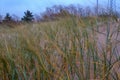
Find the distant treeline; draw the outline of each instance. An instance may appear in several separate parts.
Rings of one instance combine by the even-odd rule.
[[[33,15],[33,13],[29,10],[28,9],[25,13],[24,11],[24,15],[21,19],[16,15],[12,15],[12,16],[8,13],[7,12],[5,17],[4,18],[1,14],[0,17],[0,22],[1,24],[8,23],[14,23],[29,22],[38,22],[55,20],[59,20],[59,18],[64,18],[70,16],[80,17],[78,18],[83,17],[89,17],[93,16],[108,17],[110,16],[119,17],[119,13],[118,12],[114,12],[108,11],[110,10],[103,7],[102,6],[98,8],[96,7],[93,8],[89,7],[83,7],[79,5],[75,6],[77,5],[72,5],[72,4],[68,6],[56,5],[52,6],[54,7],[46,8],[46,11],[42,13]]]

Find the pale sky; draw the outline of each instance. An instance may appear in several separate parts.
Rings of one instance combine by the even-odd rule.
[[[0,0],[0,14],[7,14],[5,13],[15,14],[20,16],[23,15],[26,10],[29,10],[33,12],[34,13],[39,13],[45,10],[46,7],[50,7],[54,5],[66,5],[75,4],[79,4],[83,6],[95,6],[96,4],[96,0]],[[107,5],[107,1],[109,0],[99,0],[99,4],[103,5],[103,4]],[[120,0],[116,0],[118,1]]]

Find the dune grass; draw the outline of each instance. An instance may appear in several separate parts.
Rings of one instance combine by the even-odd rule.
[[[110,23],[103,23],[105,28],[106,33],[102,33],[100,29],[101,27],[98,28],[97,22],[98,23],[100,22],[95,19],[97,18],[90,19],[86,21],[86,20],[74,18],[70,18],[68,19],[63,19],[59,21],[38,23],[28,24],[21,25],[20,27],[9,29],[1,28],[0,33],[0,80],[120,80],[120,51],[119,53],[120,40],[118,39],[119,35],[120,29],[119,25],[117,25],[115,31],[111,31]],[[103,43],[99,43],[99,35],[103,35],[102,34],[106,35]]]

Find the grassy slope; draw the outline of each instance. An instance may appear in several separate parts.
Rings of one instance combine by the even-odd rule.
[[[118,50],[119,39],[117,43],[112,42],[113,39],[111,39],[110,34],[112,37],[112,33],[108,31],[110,31],[110,25],[108,24],[104,24],[106,33],[104,34],[106,35],[103,40],[105,42],[104,44],[100,43],[101,39],[99,40],[101,34],[103,34],[96,25],[97,22],[95,18],[87,20],[87,19],[82,20],[80,19],[71,18],[69,19],[63,19],[59,21],[51,22],[38,23],[21,25],[20,27],[9,29],[1,28],[0,33],[0,79],[5,80],[88,80],[92,79],[105,80],[119,80],[120,78],[120,54]],[[115,33],[115,34],[119,35],[119,26],[117,26]],[[117,37],[113,40],[117,40],[118,35]]]

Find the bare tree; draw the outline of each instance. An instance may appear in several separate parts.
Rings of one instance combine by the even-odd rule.
[[[41,19],[41,15],[35,14],[34,17],[35,22],[39,22],[43,19]]]
[[[15,22],[19,22],[20,21],[20,17],[16,16],[18,15],[13,14],[12,16],[12,20]]]
[[[97,17],[98,15],[98,8],[99,10],[98,4],[98,0],[96,1],[97,3],[97,9],[96,13],[97,11]]]
[[[68,12],[73,15],[77,15],[77,7],[72,4],[67,7],[68,8]]]
[[[90,7],[86,7],[86,9],[85,7],[86,17],[88,17],[92,15],[92,11],[91,11]]]
[[[77,7],[77,16],[82,17],[84,14],[84,10],[82,6],[78,4]]]

